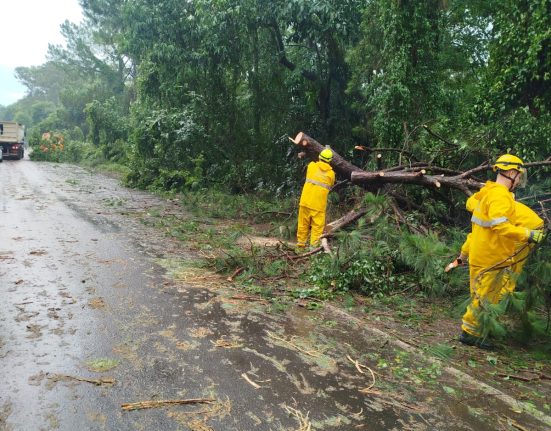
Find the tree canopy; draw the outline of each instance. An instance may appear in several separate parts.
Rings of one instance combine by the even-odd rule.
[[[399,162],[407,153],[445,165],[474,165],[509,149],[530,160],[546,158],[550,151],[550,5],[545,1],[424,0],[420,1],[349,0],[339,1],[194,0],[185,2],[170,0],[81,0],[85,20],[79,25],[67,22],[60,27],[67,43],[63,46],[50,46],[47,63],[39,66],[17,68],[17,77],[29,89],[26,98],[4,109],[4,116],[20,119],[42,131],[53,128],[83,134],[94,146],[118,146],[118,150],[102,149],[107,158],[123,152],[131,171],[128,180],[144,188],[159,183],[159,176],[195,167],[200,157],[204,183],[231,183],[235,190],[289,190],[301,165],[289,157],[285,137],[301,130],[355,160],[359,156],[351,151],[355,145],[396,148],[395,158],[389,156],[387,163]]]

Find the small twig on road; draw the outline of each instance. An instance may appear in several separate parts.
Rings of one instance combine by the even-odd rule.
[[[299,423],[299,429],[296,431],[311,431],[312,429],[312,425],[309,419],[309,412],[305,415],[301,412],[298,410],[291,407],[285,405],[284,408],[287,412],[295,418]]]
[[[362,374],[366,374],[362,371],[362,367],[370,371],[372,378],[372,382],[369,386],[365,388],[360,390],[360,392],[364,393],[368,393],[374,386],[376,382],[375,374],[374,373],[371,368],[365,365],[361,364],[360,364],[358,360],[353,360],[348,354],[347,356],[348,360],[352,362],[355,366],[358,371]]]
[[[61,380],[74,380],[84,382],[91,383],[98,386],[107,385],[111,385],[115,383],[115,379],[111,378],[102,378],[98,379],[84,378],[76,376],[67,375],[61,374],[55,374],[47,377],[50,379],[58,381]]]
[[[256,383],[249,378],[246,373],[242,373],[241,376],[252,386],[256,389],[258,389],[262,387]]]
[[[168,400],[152,400],[130,403],[125,403],[121,404],[121,408],[126,411],[130,411],[134,410],[154,408],[161,407],[168,405],[172,405],[199,404],[206,404],[216,401],[213,399],[199,398],[201,399],[190,399]]]
[[[243,346],[243,345],[238,343],[234,341],[230,341],[226,340],[223,338],[220,339],[215,341],[212,341],[211,339],[211,343],[216,347],[220,347],[229,349],[232,348],[239,348]]]

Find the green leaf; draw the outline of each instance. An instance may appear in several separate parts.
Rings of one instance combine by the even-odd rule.
[[[447,386],[443,386],[444,391],[448,394],[453,395],[456,393],[455,389]]]
[[[498,361],[498,358],[494,356],[487,356],[486,361],[491,365],[496,366]]]

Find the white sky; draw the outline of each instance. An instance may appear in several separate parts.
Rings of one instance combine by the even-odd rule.
[[[19,66],[39,65],[45,62],[49,43],[58,44],[63,43],[63,38],[60,33],[60,26],[66,19],[78,24],[82,18],[81,8],[77,0],[0,0],[0,26],[3,40],[0,44],[0,105],[9,105],[24,96],[25,88],[18,83],[14,76],[14,69]]]

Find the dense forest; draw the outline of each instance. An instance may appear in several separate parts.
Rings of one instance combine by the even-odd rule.
[[[218,188],[232,194],[258,194],[281,198],[297,196],[304,178],[304,161],[296,157],[297,149],[288,139],[301,131],[332,148],[345,159],[366,171],[421,162],[445,172],[462,172],[483,165],[504,152],[512,152],[528,162],[544,161],[551,156],[551,4],[550,0],[190,0],[80,0],[85,19],[78,25],[68,22],[62,25],[66,46],[50,46],[46,64],[17,68],[17,78],[27,87],[27,95],[15,104],[0,108],[0,117],[26,123],[34,160],[111,162],[124,167],[126,183],[136,187],[181,192]],[[356,288],[371,293],[399,283],[409,283],[413,268],[416,282],[433,292],[455,284],[465,290],[465,279],[444,278],[441,265],[456,253],[469,219],[464,209],[465,194],[458,190],[380,183],[366,188],[342,186],[332,201],[348,209],[366,204],[373,216],[379,210],[393,216],[360,225],[349,236],[339,237],[341,253],[317,275],[346,289]],[[541,207],[549,187],[549,165],[530,169],[530,187],[523,192],[527,203]],[[540,302],[521,296],[522,307],[548,307],[550,268],[534,258],[539,267],[530,273]],[[405,229],[398,233],[391,217],[398,217]],[[479,171],[481,182],[487,173]]]

